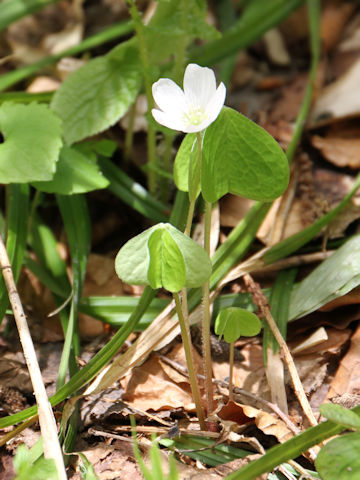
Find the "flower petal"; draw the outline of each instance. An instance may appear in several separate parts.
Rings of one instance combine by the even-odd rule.
[[[221,82],[214,95],[206,107],[207,118],[206,120],[208,123],[205,128],[213,122],[217,118],[221,111],[225,101],[226,93],[226,89],[225,84]]]
[[[152,114],[155,120],[160,124],[166,127],[174,130],[181,131],[185,132],[184,128],[185,128],[184,122],[182,120],[182,116],[177,115],[174,113],[168,112],[164,112],[160,110],[156,109],[152,109]]]
[[[185,95],[188,105],[205,109],[208,103],[216,92],[216,81],[214,72],[211,69],[194,64],[189,64],[185,71],[183,83]]]
[[[172,112],[179,111],[183,112],[185,107],[185,98],[184,93],[181,89],[176,83],[169,79],[162,78],[153,84],[152,89],[153,97],[158,107],[165,112],[169,111]]]

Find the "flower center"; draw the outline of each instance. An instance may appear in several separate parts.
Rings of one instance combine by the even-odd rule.
[[[184,114],[183,118],[185,123],[189,125],[195,125],[195,126],[200,124],[207,118],[207,114],[206,113],[203,109],[199,108],[194,108],[184,113]]]

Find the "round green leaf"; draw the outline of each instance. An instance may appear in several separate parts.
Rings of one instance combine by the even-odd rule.
[[[350,429],[360,429],[360,416],[354,412],[343,407],[343,406],[336,404],[326,403],[320,406],[320,410],[321,414],[329,420],[344,426]]]
[[[232,109],[224,107],[217,120],[208,127],[205,134],[203,144],[203,155],[201,171],[201,190],[205,199],[210,202],[215,202],[225,194],[230,193],[256,200],[265,201],[273,200],[284,192],[287,186],[289,178],[289,169],[287,159],[281,148],[271,135],[259,126],[244,116]]]
[[[64,127],[64,136],[66,143],[70,145],[75,142],[105,130],[112,125],[125,114],[129,107],[133,102],[140,89],[142,76],[138,51],[132,42],[126,42],[112,51],[110,54],[93,59],[70,75],[56,92],[51,103],[51,107],[60,117],[63,121]]]
[[[34,181],[42,181],[51,180],[55,171],[60,149],[62,145],[61,135],[62,131],[60,119],[45,105],[33,103],[25,105],[6,102],[0,106],[0,130],[4,137],[4,141],[0,146],[0,183],[26,183]]]
[[[205,250],[190,238],[169,224],[160,223],[143,232],[126,243],[118,252],[115,262],[115,268],[118,276],[124,281],[131,284],[150,285],[154,288],[163,287],[173,292],[179,291],[184,287],[198,287],[204,284],[211,274],[211,262]]]
[[[318,455],[315,463],[318,472],[323,480],[358,480],[360,477],[360,458],[359,454],[360,448],[360,433],[356,432],[339,437],[332,440],[324,446],[323,446]]]
[[[217,317],[215,323],[215,333],[221,337],[224,336],[225,342],[232,343],[242,336],[250,336],[257,335],[261,329],[261,322],[255,314],[244,309],[236,307],[230,307],[221,311]]]
[[[56,193],[64,195],[78,194],[104,188],[109,185],[109,182],[101,173],[97,164],[90,158],[73,148],[64,146],[61,151],[55,174],[52,180],[45,182],[33,182],[33,184],[38,190],[49,193]]]

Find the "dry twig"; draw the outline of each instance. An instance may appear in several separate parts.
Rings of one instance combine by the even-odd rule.
[[[252,278],[248,273],[244,277],[244,281],[249,291],[253,298],[254,303],[259,307],[260,311],[264,316],[275,338],[279,345],[290,374],[294,389],[294,391],[305,414],[312,426],[317,425],[317,422],[307,398],[290,351],[275,322],[272,316],[268,302],[260,287]]]
[[[58,474],[59,480],[67,480],[67,476],[58,437],[56,424],[53,412],[47,396],[40,370],[31,336],[19,295],[17,291],[8,255],[2,238],[0,234],[0,264],[16,323],[25,358],[29,372],[38,408],[38,413],[41,432],[43,439],[44,457],[54,460]]]

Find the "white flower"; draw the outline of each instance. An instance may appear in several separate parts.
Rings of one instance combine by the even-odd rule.
[[[216,81],[214,73],[211,69],[193,64],[189,64],[185,70],[183,86],[184,91],[174,82],[170,79],[162,78],[153,84],[152,89],[154,100],[159,108],[152,109],[152,114],[157,122],[171,129],[181,131],[186,133],[199,132],[208,127],[218,116],[224,104],[226,93],[226,86],[222,83],[216,89]]]

